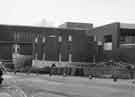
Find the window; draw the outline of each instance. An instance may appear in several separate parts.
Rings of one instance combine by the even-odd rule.
[[[70,34],[68,37],[68,41],[71,42],[72,40],[72,36]]]
[[[58,42],[62,42],[62,36],[58,36]]]
[[[14,46],[13,44],[13,51],[14,53],[18,53],[20,49],[20,45],[15,44]]]
[[[72,49],[72,44],[68,44],[67,48],[70,52]]]
[[[119,43],[120,43],[119,47],[122,48],[135,48],[135,32],[134,34],[135,30],[133,29],[120,29],[120,36],[119,34],[120,38]]]
[[[16,40],[20,40],[20,33],[19,32],[15,33],[18,34],[16,36]]]
[[[97,41],[97,37],[95,35],[94,37],[94,41]]]
[[[43,44],[44,42],[45,44],[46,39],[44,36],[42,39]]]
[[[135,43],[135,36],[120,36],[120,42],[127,43]]]
[[[36,52],[35,54],[35,60],[39,59],[38,58],[38,54]]]
[[[70,52],[69,57],[69,62],[72,62],[72,54]]]
[[[112,42],[112,35],[105,35],[104,38],[104,42]]]
[[[135,36],[130,36],[126,35],[124,36],[120,36],[120,48],[135,48]]]
[[[60,52],[59,54],[59,62],[61,62],[62,58],[62,56]]]
[[[89,41],[95,41],[94,37],[95,38],[94,36],[90,36],[88,37]]]
[[[126,42],[125,41],[125,36],[120,36],[120,43]]]
[[[17,48],[17,52],[21,51],[20,50],[20,48]]]
[[[35,43],[38,43],[38,38],[36,36],[35,41]]]
[[[43,58],[41,59],[45,60],[46,59],[46,55],[44,51],[43,56]]]

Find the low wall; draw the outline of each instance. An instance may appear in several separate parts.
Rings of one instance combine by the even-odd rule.
[[[47,67],[51,67],[52,64],[55,64],[57,68],[58,67],[66,67],[64,66],[71,67],[83,67],[81,66],[85,67],[84,66],[92,65],[90,63],[82,62],[70,62],[72,63],[65,61],[60,62],[56,61],[48,61],[36,60],[32,60],[32,65],[33,67],[42,68]]]
[[[25,67],[29,65],[32,65],[32,56],[28,55],[14,54],[12,55],[13,61],[14,66],[15,64],[15,68],[20,68]]]
[[[34,60],[32,61],[32,65],[33,67],[42,68],[47,67],[51,67],[52,64],[55,64],[56,66],[53,71],[54,71],[54,74],[63,74],[66,70],[67,74],[67,75],[71,75],[86,76],[90,76],[88,75],[92,74],[97,77],[110,77],[115,74],[120,78],[124,79],[123,78],[124,78],[127,79],[125,78],[129,78],[131,77],[130,72],[130,71],[124,68],[116,67],[109,66],[105,67],[100,67],[102,66],[98,67],[97,66],[95,67],[96,66],[92,67],[91,64],[93,63],[87,63],[83,62],[85,63],[79,62],[70,62],[72,63],[67,62],[63,62],[59,63],[58,61],[46,61]],[[134,71],[133,77],[135,78],[135,73]]]

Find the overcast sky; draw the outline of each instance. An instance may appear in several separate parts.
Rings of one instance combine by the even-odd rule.
[[[135,23],[135,0],[0,0],[0,24],[10,24],[29,25],[35,25],[35,24],[43,19],[45,19],[55,25],[61,24],[61,23],[69,21],[76,22],[81,22],[92,23],[96,26],[102,25],[113,22],[117,22],[131,23]]]

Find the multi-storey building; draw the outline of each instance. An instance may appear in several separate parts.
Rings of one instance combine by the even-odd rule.
[[[13,63],[17,66],[24,66],[24,64],[31,64],[31,60],[32,60],[32,64],[33,66],[42,67],[50,65],[55,64],[58,66],[62,66],[66,65],[70,63],[77,65],[88,64],[93,61],[93,57],[95,53],[94,44],[93,45],[93,40],[90,40],[88,34],[88,30],[84,29],[63,28],[41,27],[25,26],[5,25],[0,25],[0,59],[3,60],[13,60]],[[91,25],[90,23],[91,27],[92,29],[92,23]]]
[[[135,52],[135,32],[134,34],[135,28],[135,24],[118,23],[111,23],[113,24],[108,24],[103,26],[97,27],[93,29],[92,33],[90,33],[90,36],[93,36],[97,42],[97,44],[100,44],[103,48],[103,54],[102,58],[107,59],[112,59],[118,61],[123,61],[131,63],[135,63],[134,59],[135,57],[134,50]]]
[[[88,28],[87,29],[82,27],[80,29],[76,28],[76,26],[72,28],[67,26],[62,26],[62,28],[45,28],[44,31],[39,31],[36,38],[35,39],[34,52],[35,60],[33,60],[33,65],[36,66],[36,64],[41,64],[38,66],[45,66],[54,64],[61,67],[62,66],[69,65],[70,63],[70,66],[74,64],[74,66],[77,65],[88,65],[90,61],[91,62],[93,61],[93,57],[95,53],[94,44],[93,45],[93,40],[90,40],[88,35]],[[77,24],[77,28],[79,24],[78,23],[75,23],[71,25],[75,25]],[[90,24],[90,26],[91,28],[89,28],[89,29],[93,29],[92,28],[92,24]]]

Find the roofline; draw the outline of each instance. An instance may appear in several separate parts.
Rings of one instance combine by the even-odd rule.
[[[94,29],[106,26],[116,24],[120,24],[120,22],[113,22],[111,23],[110,23],[99,26],[92,28]]]
[[[93,28],[93,29],[100,28],[106,26],[115,24],[119,24],[120,25],[120,29],[121,28],[134,29],[135,29],[135,22],[134,24],[132,23],[126,23],[118,22],[115,22],[111,23],[99,26]]]
[[[20,25],[6,24],[0,24],[0,26],[4,26],[15,27],[19,27],[32,28],[36,28],[41,29],[39,28],[44,29],[52,29],[65,30],[79,30],[86,31],[88,30],[82,29],[76,29],[70,28],[66,28],[52,27],[46,27],[40,26],[26,25]]]
[[[120,23],[120,28],[127,29],[135,29],[135,24],[124,23]]]

